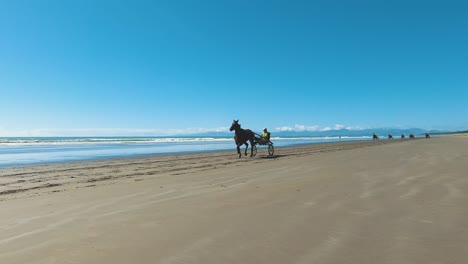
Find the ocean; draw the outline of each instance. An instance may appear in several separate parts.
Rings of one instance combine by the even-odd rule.
[[[15,138],[11,137],[5,138],[0,138],[0,167],[26,165],[44,163],[90,160],[131,157],[145,155],[177,154],[180,153],[203,152],[222,150],[233,150],[233,157],[236,157],[235,145],[232,137],[124,137],[21,137]],[[293,138],[283,137],[272,137],[271,140],[275,147],[289,146],[305,144],[343,141],[366,140],[371,140],[372,138],[368,136],[360,137],[297,137]],[[280,150],[276,150],[275,153],[280,153]],[[259,146],[259,151],[261,151],[262,146]]]

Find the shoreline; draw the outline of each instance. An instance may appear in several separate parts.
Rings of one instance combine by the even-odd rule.
[[[0,165],[0,170],[3,168],[28,167],[45,166],[57,164],[89,163],[96,162],[101,162],[119,160],[139,159],[144,158],[144,159],[151,158],[155,158],[167,156],[189,155],[192,154],[215,153],[220,152],[220,153],[225,152],[232,151],[228,149],[220,149],[218,150],[203,150],[172,152],[157,153],[145,154],[130,154],[126,156],[125,155],[96,157],[87,159],[73,160],[46,161],[40,162],[20,164],[16,164]]]
[[[410,140],[397,140],[365,141],[349,141],[301,144],[293,146],[275,147],[275,153],[274,157],[268,157],[266,148],[262,146],[258,147],[257,157],[249,158],[250,149],[247,156],[244,156],[244,148],[241,148],[242,158],[238,159],[235,147],[231,150],[220,150],[185,153],[166,153],[104,159],[54,162],[6,167],[0,167],[0,201],[13,197],[32,196],[31,190],[40,195],[43,191],[58,192],[65,191],[67,186],[75,184],[87,186],[91,183],[95,185],[106,184],[120,178],[135,178],[151,175],[170,173],[174,171],[190,171],[194,168],[191,163],[184,166],[179,166],[182,161],[191,161],[204,164],[205,168],[215,168],[221,166],[231,166],[240,162],[263,162],[280,158],[318,154],[326,152],[352,149],[390,144],[410,142]],[[126,170],[132,170],[139,166],[145,166],[147,170],[152,170],[151,174],[137,173],[121,174],[119,168],[130,167]],[[154,163],[166,168],[161,170],[154,170]],[[220,157],[226,159],[219,163],[211,162]],[[86,176],[95,171],[100,171],[94,177]],[[51,178],[47,175],[52,173],[56,174],[63,172],[61,176],[55,175]]]
[[[29,143],[21,144],[15,143],[11,145],[0,143],[0,168],[28,165],[66,162],[73,161],[82,161],[105,160],[117,158],[140,157],[172,154],[199,153],[217,151],[227,151],[232,149],[234,144],[232,139],[225,141],[218,141],[180,142],[160,142],[156,143],[151,141],[127,143],[124,141],[113,141],[102,144],[100,140],[89,144],[89,142],[76,144],[72,143],[68,140],[45,144],[39,143],[27,144]],[[317,144],[331,142],[370,141],[370,139],[356,138],[348,138],[341,140],[337,138],[306,138],[284,138],[275,142],[275,147],[294,146],[305,144]]]
[[[28,167],[45,166],[57,164],[66,164],[96,162],[101,162],[117,160],[137,159],[146,158],[155,158],[164,156],[187,155],[201,153],[207,153],[222,152],[231,151],[226,149],[227,150],[218,150],[196,151],[191,151],[173,152],[163,153],[141,154],[131,154],[127,156],[107,156],[102,157],[76,160],[68,160],[50,161],[36,162],[34,163],[16,164],[0,165],[0,170],[4,168],[6,169],[13,168]]]
[[[172,156],[211,153],[237,152],[234,144],[233,147],[228,149],[200,150],[189,151],[171,152],[156,153],[144,154],[134,154],[110,156],[95,157],[87,159],[71,160],[45,161],[29,163],[22,163],[14,164],[0,165],[0,170],[6,168],[4,169],[19,167],[26,167],[43,166],[56,164],[69,163],[97,162],[101,161],[124,160],[130,159],[153,158],[161,157],[166,156]],[[355,142],[357,143],[372,142],[372,140],[344,140],[340,141],[315,142],[309,143],[301,143],[293,144],[285,146],[275,146],[275,150],[278,149],[285,149],[299,147],[311,146],[325,144],[337,144]],[[392,141],[404,141],[410,139],[397,139],[392,139]],[[244,153],[245,146],[243,145],[241,148],[241,153]],[[257,146],[258,149],[263,149],[265,146]],[[382,139],[379,141],[386,141],[389,139]],[[250,150],[250,145],[249,147],[248,153]],[[418,139],[423,139],[421,138],[415,138]]]

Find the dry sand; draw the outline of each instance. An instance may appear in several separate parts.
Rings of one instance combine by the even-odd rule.
[[[237,159],[235,151],[184,155],[42,165],[0,169],[0,263],[247,263],[444,263],[468,263],[468,138],[448,136],[420,140],[336,143],[277,149],[275,158],[265,158],[266,149],[259,149],[258,157]]]

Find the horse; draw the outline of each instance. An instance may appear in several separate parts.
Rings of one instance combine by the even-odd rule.
[[[430,135],[427,133],[425,133],[425,137],[426,139],[430,138]]]
[[[235,131],[235,135],[234,139],[237,147],[236,147],[238,155],[238,158],[241,158],[241,155],[240,146],[244,144],[246,146],[245,150],[245,154],[247,157],[247,150],[249,145],[248,142],[249,140],[251,147],[251,153],[250,157],[253,157],[253,148],[254,144],[255,136],[254,132],[249,129],[242,129],[240,124],[237,122],[240,120],[233,120],[233,122],[230,128],[230,131]]]
[[[388,139],[393,139],[393,137],[390,133],[388,136]]]
[[[410,139],[414,139],[415,138],[414,134],[410,134],[409,137]]]
[[[374,132],[373,137],[373,141],[378,141],[379,139],[379,138]]]
[[[401,136],[401,139],[405,139],[405,135],[403,133]]]

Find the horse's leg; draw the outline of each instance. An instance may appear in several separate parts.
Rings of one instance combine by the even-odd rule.
[[[246,142],[244,143],[246,147],[245,150],[245,156],[247,156],[247,152],[249,144]]]
[[[253,140],[250,140],[251,146],[251,153],[250,157],[253,157],[253,148],[254,144]]]
[[[238,155],[238,158],[242,158],[241,157],[240,145],[237,144],[237,147],[236,147]]]

